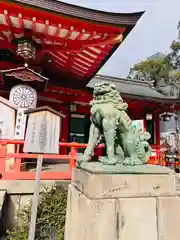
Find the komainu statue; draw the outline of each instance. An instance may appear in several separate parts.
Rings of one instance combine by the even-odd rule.
[[[147,140],[152,136],[147,132],[143,132],[142,129],[133,127],[132,122],[130,118],[126,112],[128,105],[123,100],[117,90],[115,85],[111,83],[102,82],[97,84],[96,84],[94,88],[93,99],[90,103],[91,107],[91,123],[88,146],[85,151],[83,156],[78,160],[79,164],[88,161],[92,155],[96,146],[102,141],[103,141],[106,147],[107,156],[101,156],[100,161],[105,165],[112,165],[119,164],[132,166],[137,165],[141,165],[146,164],[151,154],[151,149],[149,144]]]

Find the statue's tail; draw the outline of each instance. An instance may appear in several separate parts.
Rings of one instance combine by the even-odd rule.
[[[138,159],[140,159],[142,163],[142,164],[146,164],[148,162],[151,155],[151,148],[149,144],[147,142],[147,145],[145,145],[141,142],[138,142],[140,143],[136,145],[136,151]]]
[[[147,163],[148,162],[150,157],[151,157],[151,148],[150,144],[147,150],[146,148],[145,157],[145,163]]]

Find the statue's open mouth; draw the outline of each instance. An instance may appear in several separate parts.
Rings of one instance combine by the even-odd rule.
[[[110,85],[112,84],[105,82],[101,83],[99,83],[95,85],[94,90],[94,95],[96,96],[100,96],[108,93],[112,91],[112,87],[114,87]]]
[[[105,90],[99,89],[101,90],[97,89],[97,91],[95,88],[94,93],[94,95],[97,96],[101,96],[110,92],[111,92],[111,90],[103,89]]]

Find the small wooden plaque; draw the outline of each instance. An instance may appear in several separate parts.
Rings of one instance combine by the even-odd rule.
[[[16,121],[16,124],[14,138],[20,140],[24,140],[25,131],[27,118],[27,114],[24,113],[24,111],[28,110],[26,109],[21,108],[17,109]]]
[[[13,139],[14,135],[15,124],[16,108],[11,102],[4,98],[0,97],[0,111],[1,109],[0,118],[0,139]]]
[[[60,131],[61,117],[59,113],[58,112],[58,116],[55,111],[49,111],[49,109],[45,108],[41,108],[39,112],[38,109],[37,109],[29,111],[29,115],[27,127],[27,131],[25,139],[24,148],[24,152],[39,153],[55,154],[59,154],[59,141]]]

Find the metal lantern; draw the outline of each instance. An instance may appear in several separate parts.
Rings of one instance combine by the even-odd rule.
[[[17,55],[22,57],[26,60],[30,59],[34,59],[36,55],[36,50],[35,46],[33,42],[29,40],[22,40],[18,42]]]
[[[70,106],[70,110],[71,112],[75,112],[77,108],[76,104],[75,103],[71,103]]]
[[[169,122],[171,120],[172,114],[173,113],[170,113],[166,112],[162,114],[160,118],[161,118],[161,120],[165,122]]]

